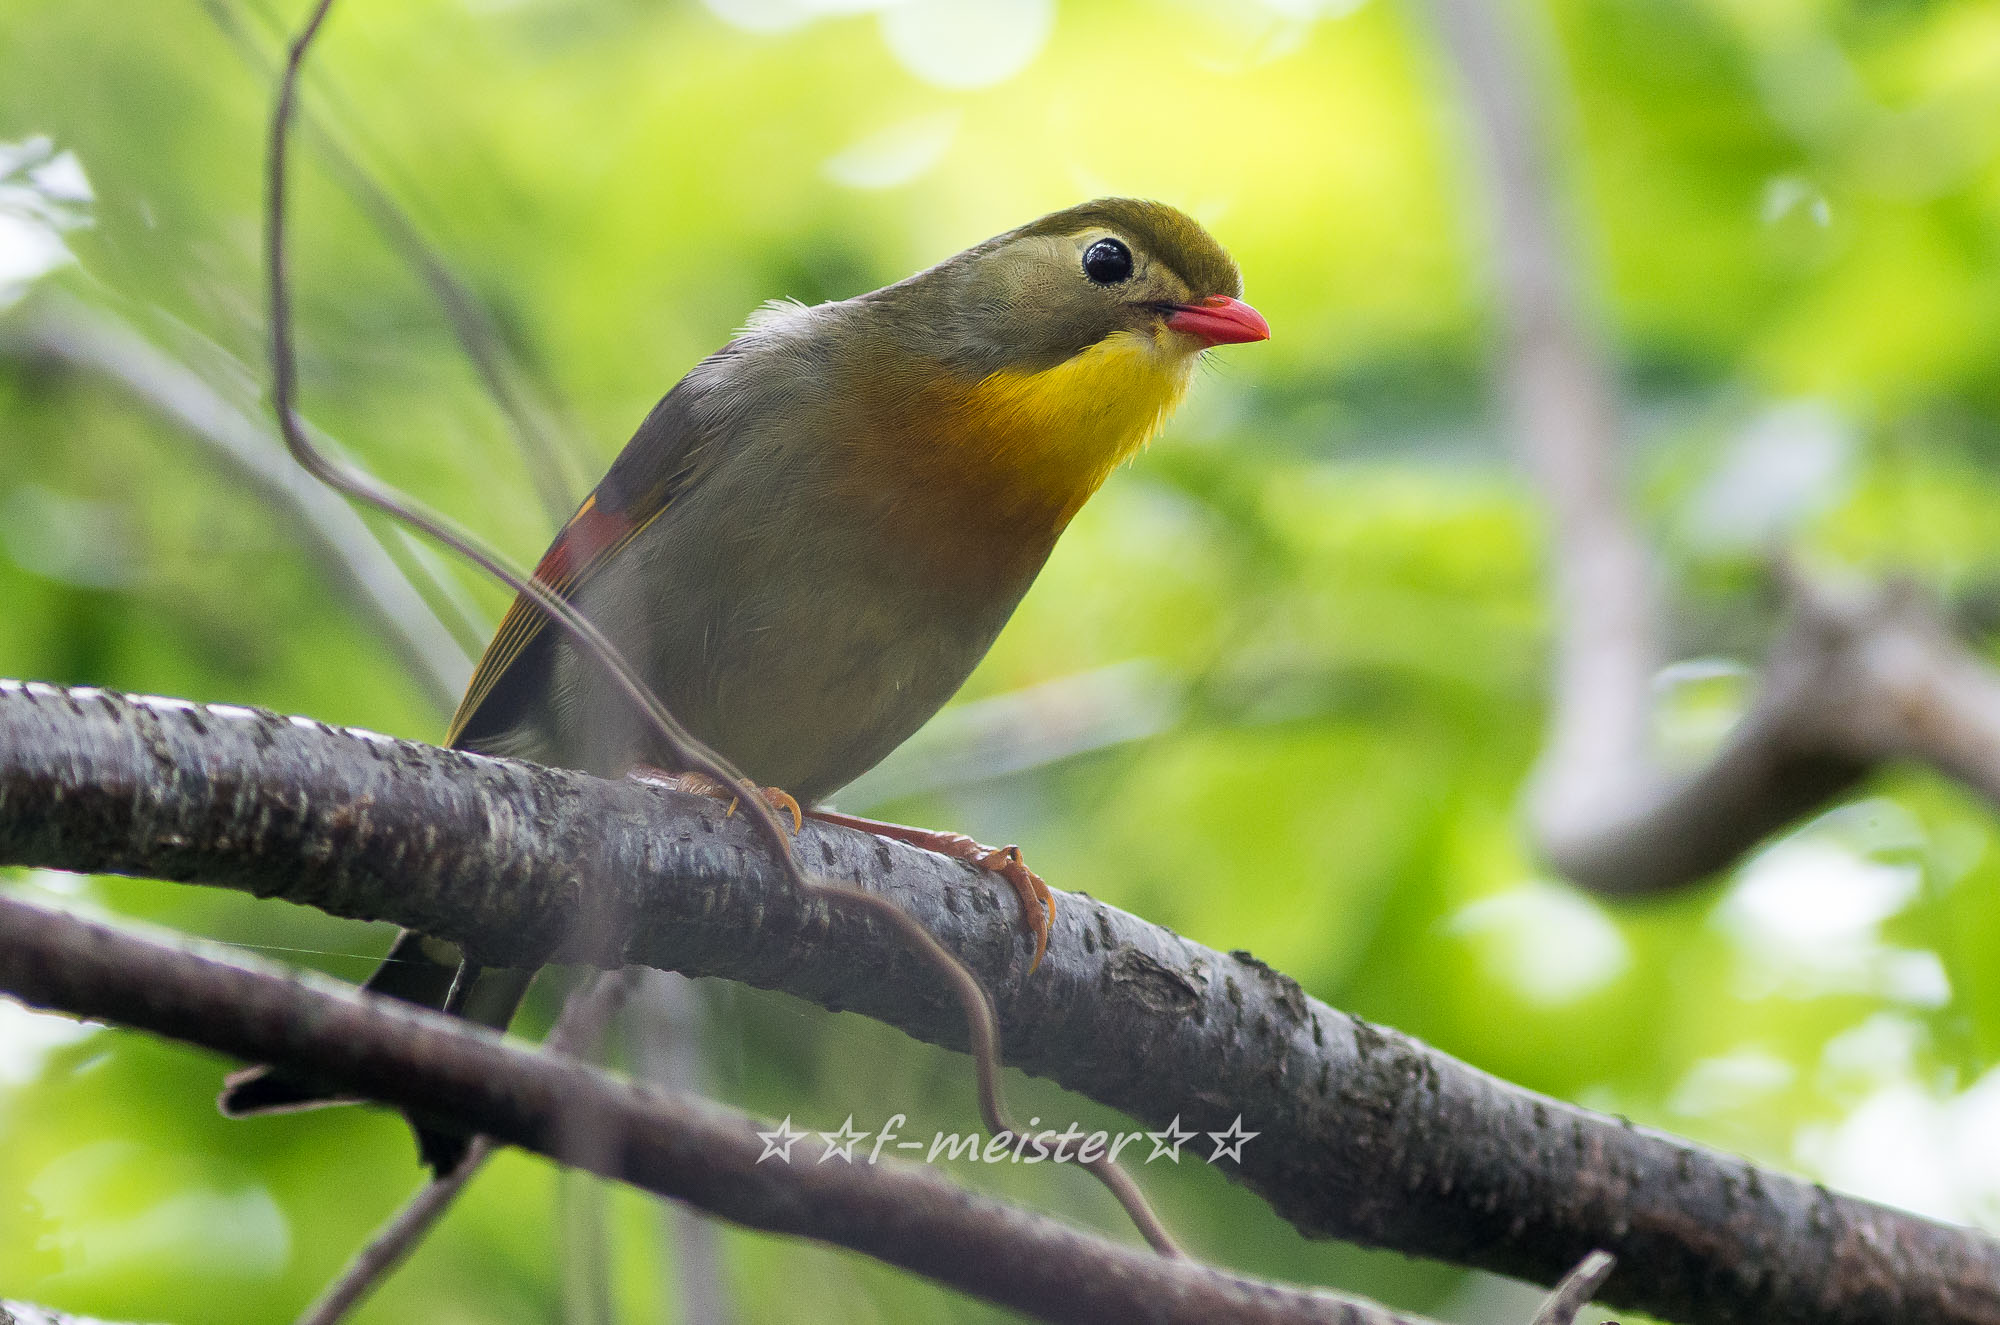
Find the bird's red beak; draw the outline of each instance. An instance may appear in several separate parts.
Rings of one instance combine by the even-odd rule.
[[[1207,346],[1268,340],[1271,333],[1267,321],[1250,305],[1232,297],[1217,295],[1204,299],[1197,303],[1177,305],[1165,323],[1168,327],[1199,339]]]

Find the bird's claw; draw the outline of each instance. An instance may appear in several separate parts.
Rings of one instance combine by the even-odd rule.
[[[645,765],[637,765],[628,771],[627,777],[647,784],[704,796],[716,800],[727,800],[724,817],[732,817],[739,805],[742,791],[747,791],[758,796],[774,813],[791,819],[791,831],[795,835],[802,829],[804,812],[796,798],[778,787],[760,787],[746,779],[739,789],[700,771],[672,773]]]
[[[1029,973],[1038,968],[1045,954],[1055,915],[1055,903],[1052,891],[1042,879],[1026,866],[1018,846],[1010,845],[994,848],[981,848],[974,842],[973,847],[981,852],[972,861],[976,865],[998,875],[1013,888],[1021,902],[1027,927],[1035,940],[1035,951]]]
[[[811,817],[829,823],[916,846],[997,874],[1014,890],[1021,903],[1025,925],[1036,946],[1030,973],[1042,962],[1051,936],[1055,914],[1054,895],[1046,883],[1025,865],[1018,846],[987,847],[965,834],[915,827],[859,817],[822,808],[811,811]]]
[[[755,789],[769,808],[781,815],[789,815],[792,822],[792,832],[795,836],[803,827],[803,811],[798,801],[788,792],[776,787],[763,787]]]

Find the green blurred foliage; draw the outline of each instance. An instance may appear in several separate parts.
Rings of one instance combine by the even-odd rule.
[[[1071,694],[1142,719],[993,776],[914,751],[859,809],[1022,843],[1043,873],[1223,948],[1248,948],[1340,1007],[1397,1025],[1502,1076],[1934,1214],[2000,1227],[2000,861],[1993,813],[1929,774],[1900,770],[1712,885],[1664,902],[1608,908],[1543,875],[1519,829],[1518,794],[1540,744],[1550,626],[1540,511],[1509,459],[1488,383],[1493,327],[1482,176],[1423,7],[1380,0],[1014,0],[982,6],[830,0],[521,0],[404,4],[343,0],[309,78],[309,113],[397,199],[485,300],[584,470],[600,470],[659,393],[767,298],[844,298],[1087,194],[1148,193],[1197,211],[1238,256],[1274,341],[1222,353],[1166,436],[1087,508],[964,698],[961,734],[1023,694]],[[1992,601],[2000,469],[2000,8],[1967,0],[1557,0],[1535,13],[1579,267],[1622,375],[1635,499],[1667,573],[1674,668],[1662,678],[1662,742],[1694,759],[1728,726],[1773,623],[1763,558],[1776,540],[1830,569],[1915,576],[1967,601]],[[0,0],[0,142],[72,153],[94,195],[56,270],[23,265],[19,225],[1,230],[0,673],[273,707],[433,739],[445,718],[272,511],[161,417],[107,382],[6,349],[52,289],[111,310],[251,408],[263,362],[258,210],[271,55],[301,6],[241,0],[115,6]],[[0,1011],[0,1290],[114,1318],[249,1323],[295,1312],[416,1182],[401,1124],[368,1110],[226,1124],[210,1104],[223,1062],[129,1034]],[[297,167],[296,256],[307,412],[360,462],[531,561],[550,531],[509,429],[433,300],[307,139]],[[812,1128],[908,1113],[917,1132],[975,1125],[966,1063],[869,1022],[726,986],[703,986],[700,1051],[716,1096]],[[468,1322],[562,1318],[559,1182],[546,1164],[504,1156],[358,1320]],[[1520,1321],[1531,1298],[1490,1279],[1299,1238],[1252,1197],[1192,1162],[1141,1176],[1197,1252],[1261,1273],[1344,1286],[1458,1321]],[[379,929],[198,888],[17,873],[8,888],[361,976],[388,939]],[[743,1320],[986,1319],[994,1314],[853,1256],[729,1231],[725,1279]],[[622,1319],[673,1318],[678,1264],[653,1204],[617,1193],[608,1251]],[[956,1165],[962,1178],[1129,1237],[1104,1194],[1075,1172]],[[1116,1128],[1106,1110],[1016,1077],[1019,1112]],[[463,574],[452,591],[490,622],[503,595]],[[22,172],[0,181],[0,222],[24,208]]]

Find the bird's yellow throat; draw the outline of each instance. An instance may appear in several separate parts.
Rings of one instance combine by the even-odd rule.
[[[972,383],[939,372],[915,391],[878,397],[869,426],[857,431],[867,454],[847,475],[846,501],[884,512],[883,537],[896,545],[910,571],[951,595],[972,595],[1030,579],[1070,520],[1114,469],[1146,444],[1187,390],[1195,357],[1163,329],[1158,336],[1119,332],[1049,369],[999,372]]]
[[[966,463],[988,463],[1009,483],[1022,485],[1021,496],[1054,500],[1064,524],[1119,464],[1130,458],[1154,436],[1188,389],[1195,357],[1163,329],[1155,335],[1120,331],[1053,367],[1031,372],[1001,371],[988,376],[969,391],[953,422],[963,428]]]

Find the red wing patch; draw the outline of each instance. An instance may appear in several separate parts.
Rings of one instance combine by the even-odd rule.
[[[595,493],[586,500],[555,540],[536,568],[533,581],[567,602],[584,578],[624,546],[645,525],[622,513],[600,507]],[[452,720],[445,744],[453,745],[507,670],[549,622],[544,611],[524,595],[516,598],[478,664],[466,693]],[[646,522],[664,511],[663,505]]]
[[[594,493],[584,503],[552,544],[536,568],[534,580],[560,594],[587,567],[632,531],[632,521],[623,515],[599,508]]]

